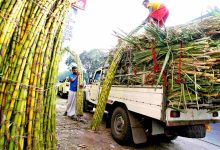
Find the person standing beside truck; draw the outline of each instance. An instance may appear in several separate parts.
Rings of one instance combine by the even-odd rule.
[[[79,75],[77,71],[77,67],[75,66],[73,66],[72,69],[72,73],[69,75],[70,87],[68,95],[68,99],[66,111],[64,114],[64,116],[68,116],[75,120],[77,120],[76,113],[76,99],[77,85],[78,77]]]
[[[148,8],[149,10],[149,14],[147,18],[143,21],[142,25],[144,25],[148,22],[152,22],[157,24],[159,27],[163,27],[169,15],[169,11],[165,5],[163,3],[159,2],[151,2],[148,0],[144,0],[143,3],[144,7]]]

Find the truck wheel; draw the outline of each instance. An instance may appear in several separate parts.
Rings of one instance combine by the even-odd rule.
[[[84,107],[83,105],[83,110],[84,112],[88,112],[88,101],[86,99],[86,93],[84,91],[83,103]]]
[[[84,112],[88,112],[92,111],[94,106],[92,106],[94,105],[90,103],[86,98],[86,94],[84,91],[83,104],[83,110]]]
[[[166,142],[171,142],[171,141],[176,139],[178,137],[175,135],[168,135],[164,134],[158,137],[160,138],[160,139]]]
[[[176,139],[178,137],[174,135],[165,135],[167,141],[171,141]]]
[[[113,114],[111,118],[111,131],[112,135],[116,142],[118,142],[120,144],[126,144],[130,142],[131,140],[132,135],[131,130],[130,122],[129,117],[127,112],[124,108],[120,107],[117,107],[113,112]]]
[[[62,89],[59,94],[61,98],[65,98],[64,97],[63,89]]]

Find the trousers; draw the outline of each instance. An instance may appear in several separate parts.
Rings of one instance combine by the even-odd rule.
[[[71,116],[70,117],[76,114],[76,92],[74,91],[69,91],[68,97],[67,110],[67,116]]]

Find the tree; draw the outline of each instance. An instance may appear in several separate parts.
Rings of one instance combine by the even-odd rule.
[[[93,49],[89,51],[84,51],[80,54],[80,58],[84,67],[87,71],[88,75],[91,76],[93,72],[97,69],[102,66],[107,56],[107,53],[101,50],[97,49]]]
[[[58,77],[58,81],[62,81],[63,80],[67,77],[68,77],[71,72],[67,70],[68,71],[66,71],[59,73]]]
[[[75,61],[73,57],[74,56],[68,56],[65,62],[66,65],[69,66],[74,62],[75,64]]]
[[[102,66],[105,61],[106,57],[107,57],[107,53],[101,50],[97,49],[93,49],[89,51],[84,51],[80,54],[79,58],[80,57],[83,67],[86,69],[86,72],[83,72],[84,76],[83,75],[84,79],[84,80],[88,82],[88,76],[91,77],[91,76],[95,70]],[[73,56],[69,55],[71,56],[68,56],[65,62],[65,63],[67,66],[71,66],[72,63],[76,63],[76,62]],[[68,47],[64,49],[68,49],[63,51],[68,51],[69,48]]]
[[[80,54],[80,58],[84,68],[85,68],[88,75],[91,76],[93,72],[97,69],[102,66],[107,56],[107,53],[101,50],[97,49],[93,49],[89,51],[84,51]],[[68,67],[69,66],[73,63],[76,63],[73,57],[71,56],[70,56],[66,59],[65,63]]]

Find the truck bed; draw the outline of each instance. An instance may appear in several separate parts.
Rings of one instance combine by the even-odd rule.
[[[139,85],[131,86],[115,86],[113,85],[111,89],[110,94],[108,100],[118,101],[124,103],[130,111],[137,112],[140,114],[154,118],[158,120],[163,120],[163,114],[162,112],[164,107],[163,106],[163,91],[162,87],[158,87],[156,91],[155,90],[152,86],[137,86]]]
[[[220,122],[220,116],[213,116],[213,112],[209,112],[209,107],[214,104],[189,104],[189,106],[184,112],[180,112],[180,117],[171,117],[171,111],[175,111],[174,109],[170,108],[164,97],[163,93],[163,89],[160,85],[155,91],[155,88],[151,86],[141,86],[137,85],[131,86],[125,86],[113,85],[111,89],[110,94],[108,100],[112,101],[112,102],[116,101],[124,103],[127,107],[127,109],[133,112],[158,120],[163,121],[167,126],[188,125],[197,124],[201,124],[209,122]],[[199,110],[197,107],[193,107],[191,106],[196,106],[199,105]],[[216,112],[220,115],[220,111],[215,111],[216,114]]]
[[[142,115],[148,117],[164,122],[168,126],[188,125],[197,124],[203,124],[209,122],[220,122],[220,111],[208,112],[210,111],[209,106],[214,105],[214,103],[210,104],[202,104],[190,103],[187,107],[184,112],[176,111],[181,115],[178,117],[171,117],[171,112],[176,110],[172,108],[170,104],[166,102],[165,97],[163,93],[163,87],[159,85],[156,89],[152,86],[144,85],[145,86],[137,85],[132,85],[128,86],[124,85],[112,85],[112,87],[108,99],[107,103],[111,105],[116,102],[119,102],[125,104],[128,110]],[[93,103],[93,104],[97,104],[98,94],[101,91],[95,83],[88,88],[90,89],[87,96],[89,101]],[[212,114],[217,112],[217,116]],[[219,104],[215,104],[216,106]],[[199,110],[198,106],[199,104]]]

